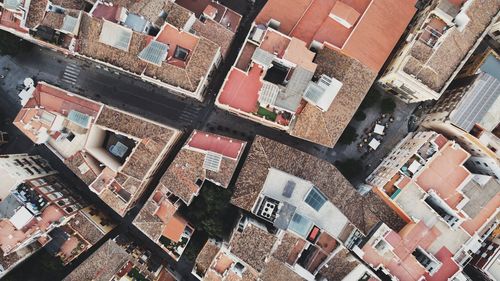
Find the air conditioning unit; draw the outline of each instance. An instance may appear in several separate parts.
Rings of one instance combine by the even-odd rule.
[[[271,219],[274,211],[277,207],[277,204],[276,204],[272,202],[265,202],[260,215],[265,218],[270,219]]]

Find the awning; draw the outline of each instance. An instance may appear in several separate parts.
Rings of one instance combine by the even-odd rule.
[[[380,142],[374,138],[369,142],[369,146],[375,150],[377,149],[380,144]]]
[[[374,129],[374,133],[381,135],[383,135],[384,134],[385,126],[377,124],[376,124]]]

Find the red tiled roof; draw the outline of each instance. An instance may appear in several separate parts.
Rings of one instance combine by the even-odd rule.
[[[67,115],[70,110],[76,110],[82,113],[88,114],[93,117],[96,117],[102,105],[73,95],[70,95],[66,92],[60,89],[44,83],[38,83],[32,101],[36,101],[36,104],[43,107],[48,110],[58,112],[63,115]],[[29,101],[26,107],[29,107],[30,103]]]
[[[497,193],[494,198],[491,199],[481,210],[477,216],[462,223],[461,227],[471,235],[474,235],[475,232],[484,225],[484,224],[490,217],[500,206],[500,194]]]
[[[190,139],[187,144],[191,147],[196,148],[207,151],[211,151],[225,156],[233,159],[237,159],[242,152],[245,145],[245,142],[234,139],[208,133],[204,132],[194,131]]]
[[[120,6],[111,6],[100,4],[98,4],[96,8],[94,10],[92,14],[93,17],[98,18],[102,18],[112,22],[116,23],[118,18],[119,18],[119,13],[121,9]]]
[[[405,30],[416,11],[415,4],[417,0],[376,0],[371,2],[368,8],[361,18],[343,47],[343,50],[349,55],[357,59],[375,71],[378,72]]]
[[[165,226],[162,235],[171,240],[175,242],[176,242],[180,241],[182,233],[183,233],[187,225],[187,221],[180,217],[181,216],[174,215],[168,222]]]
[[[262,66],[256,64],[249,70],[248,74],[236,68],[232,68],[222,89],[218,97],[218,102],[229,106],[233,108],[241,110],[245,112],[252,113],[257,110],[258,93],[262,86],[261,75],[263,71]]]
[[[271,18],[279,21],[280,23],[279,31],[280,31],[286,34],[290,34],[296,24],[301,18],[309,6],[314,0],[269,0],[254,21],[258,24],[267,24]]]
[[[434,190],[454,209],[463,198],[463,195],[458,192],[459,187],[471,174],[462,164],[468,159],[469,155],[465,150],[458,146],[454,147],[452,142],[448,142],[447,146],[437,153],[440,153],[428,164],[417,178],[416,183],[425,191]]]
[[[459,269],[458,265],[452,259],[453,255],[447,248],[443,247],[434,255],[438,260],[442,262],[440,269],[431,276],[426,272],[425,277],[427,281],[436,281],[447,280],[455,274]]]
[[[288,35],[299,38],[309,44],[314,40],[321,43],[327,42],[343,50],[350,56],[360,61],[374,71],[378,72],[384,63],[406,28],[416,11],[415,4],[417,0],[334,0],[295,0],[291,1],[279,0],[269,0],[255,20],[257,24],[267,24],[271,18],[280,22],[279,30]],[[348,29],[330,16],[332,12],[337,15],[341,15],[348,22],[355,25]]]

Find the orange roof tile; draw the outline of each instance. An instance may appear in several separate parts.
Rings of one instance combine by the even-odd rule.
[[[333,7],[330,12],[330,15],[336,17],[341,20],[345,21],[345,23],[351,26],[353,26],[359,18],[360,17],[360,13],[354,9],[354,8],[347,4],[343,2],[339,1],[337,1]]]
[[[468,159],[469,155],[465,150],[458,146],[453,147],[453,142],[448,142],[447,146],[437,153],[440,153],[431,162],[427,164],[422,172],[416,179],[416,183],[425,191],[433,190],[437,192],[452,208],[456,207],[463,197],[457,190],[467,178],[469,178],[471,174],[462,164]]]
[[[262,66],[254,64],[248,73],[248,74],[236,68],[232,68],[222,89],[218,97],[218,102],[229,106],[233,108],[241,110],[245,112],[252,113],[257,110],[257,104],[259,93],[258,93],[262,86],[261,76],[263,72]]]
[[[415,4],[417,0],[378,0],[372,2],[355,27],[352,33],[343,46],[343,50],[349,55],[357,59],[375,71],[378,72],[390,54],[416,12]]]
[[[264,7],[258,15],[254,21],[258,24],[267,24],[270,19],[274,19],[280,22],[279,32],[280,31],[288,35],[302,16],[309,6],[314,0],[272,0],[268,1]]]
[[[260,48],[272,54],[276,54],[278,57],[282,57],[290,42],[290,38],[270,28],[268,28],[265,35],[263,40],[261,43]]]
[[[177,215],[174,215],[168,222],[165,226],[163,230],[162,235],[171,240],[175,242],[181,241],[180,240],[182,235],[187,225],[187,224],[186,220]]]
[[[217,153],[233,159],[237,159],[242,152],[245,145],[245,142],[239,140],[226,137],[205,132],[197,131],[195,130],[191,136],[191,139],[188,141],[187,145],[191,147],[200,149],[205,151],[209,151]]]
[[[475,217],[462,223],[461,227],[471,235],[474,235],[475,232],[484,225],[484,224],[497,209],[500,208],[500,194],[496,194],[496,196],[489,201],[485,207],[483,207],[479,214]]]

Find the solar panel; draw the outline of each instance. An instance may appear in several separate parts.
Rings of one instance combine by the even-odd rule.
[[[203,168],[211,171],[218,172],[219,172],[222,159],[222,155],[217,153],[209,152],[205,155],[204,163],[203,164]]]
[[[294,189],[296,185],[296,183],[294,181],[290,180],[288,180],[283,190],[282,195],[287,198],[290,198],[293,193]]]
[[[139,58],[146,61],[156,65],[160,66],[162,62],[166,59],[168,53],[169,47],[169,46],[163,43],[156,41],[151,41],[146,48],[141,51],[139,55]]]
[[[90,116],[88,115],[75,110],[71,110],[68,115],[68,119],[74,123],[84,128],[88,128],[90,120]]]
[[[4,3],[4,7],[7,9],[15,10],[16,9],[20,6],[21,2],[20,0],[5,0]]]
[[[310,220],[303,216],[297,213],[295,213],[290,223],[288,228],[303,237],[307,237],[311,228],[312,228],[312,223]]]
[[[318,212],[327,200],[325,196],[320,193],[315,187],[313,187],[305,199],[305,202],[310,206]]]
[[[336,96],[340,90],[343,84],[339,81],[326,75],[322,75],[317,83],[310,82],[304,93],[304,99],[309,102],[313,104],[323,111],[327,111]]]
[[[124,156],[128,149],[128,147],[122,143],[121,142],[117,142],[115,145],[111,145],[109,149],[110,152],[114,155],[118,157],[122,157]]]
[[[272,54],[260,48],[257,48],[253,54],[252,56],[252,60],[266,67],[267,67],[271,66],[272,62],[273,61],[275,56]]]
[[[63,20],[63,25],[61,29],[63,31],[70,33],[74,33],[77,23],[78,19],[74,17],[67,15],[66,15]]]
[[[117,24],[108,21],[104,21],[101,32],[99,40],[100,42],[122,50],[124,51],[128,51],[129,45],[132,37],[133,31]]]
[[[264,81],[263,85],[260,91],[258,100],[261,105],[261,106],[270,105],[274,105],[275,102],[280,90],[278,86],[269,82],[265,81]]]

